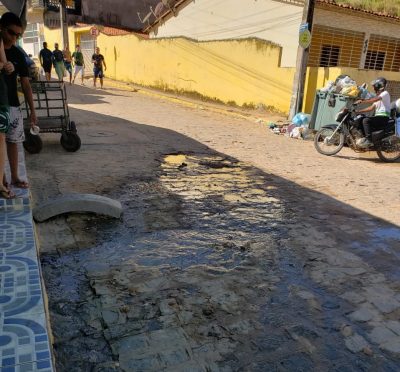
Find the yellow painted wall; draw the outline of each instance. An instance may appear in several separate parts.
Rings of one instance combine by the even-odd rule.
[[[44,37],[49,49],[52,50],[54,49],[54,44],[59,42],[60,48],[62,48],[61,43],[62,38],[60,29],[50,29],[46,27],[44,27]],[[69,36],[68,35],[69,38],[70,50],[74,50],[75,46],[75,29],[70,27],[68,32]]]
[[[261,104],[288,112],[294,72],[293,68],[278,68],[281,55],[281,47],[259,40],[244,40],[197,42],[182,38],[160,39],[145,40],[135,35],[117,36],[108,36],[101,34],[96,42],[105,58],[108,67],[106,75],[117,80],[133,82],[141,85],[180,91],[195,92],[209,98],[217,99],[226,103],[234,101],[237,105],[251,104],[256,105]]]
[[[289,111],[292,87],[295,69],[278,67],[281,56],[281,47],[261,40],[254,39],[198,42],[182,38],[156,39],[145,39],[133,34],[121,36],[108,36],[101,33],[97,40],[97,44],[105,58],[107,66],[106,76],[117,80],[179,92],[190,92],[227,103],[235,103],[239,105],[262,105],[285,113]],[[370,82],[380,74],[391,80],[400,81],[400,74],[393,72],[381,72],[348,68],[309,68],[307,74],[304,111],[310,113],[312,109],[316,89],[322,88],[329,81],[342,74],[348,74],[359,83]],[[50,48],[54,48],[54,42],[60,42],[61,38],[60,30],[50,30],[45,27],[45,36]],[[74,49],[75,43],[79,41],[79,32],[88,31],[89,28],[69,28],[70,50]]]

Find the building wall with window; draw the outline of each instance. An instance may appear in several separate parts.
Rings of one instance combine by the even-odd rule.
[[[295,59],[291,60],[293,67],[282,67],[282,58],[284,46],[258,38],[230,38],[218,40],[190,40],[190,34],[185,37],[167,37],[146,39],[132,34],[127,35],[109,36],[100,28],[100,35],[96,41],[107,61],[107,76],[114,79],[181,93],[185,92],[226,103],[254,107],[261,105],[287,113],[289,108],[295,71]],[[400,21],[371,15],[366,15],[350,10],[344,12],[336,7],[328,9],[317,8],[310,60],[316,67],[309,67],[306,89],[305,112],[311,111],[316,89],[323,87],[330,80],[334,80],[339,74],[349,74],[358,82],[370,82],[378,72],[370,68],[394,70],[383,74],[391,81],[400,81],[400,76],[398,67],[397,34],[400,38]],[[92,46],[91,41],[84,38],[83,32],[88,33],[89,28],[84,29],[71,27],[70,32],[70,42],[88,42],[88,51]],[[46,41],[52,43],[61,39],[60,29],[45,29]],[[292,53],[297,54],[298,32],[292,34]],[[279,6],[292,6],[285,1],[264,1]],[[184,15],[183,9],[173,21]],[[207,2],[211,6],[217,3]],[[233,26],[230,31],[236,31]]]
[[[357,68],[359,67],[362,54],[365,35],[361,32],[352,31],[325,26],[316,23],[313,29],[312,41],[308,63],[310,67],[334,67],[343,66]]]
[[[38,22],[29,22],[26,27],[21,43],[22,48],[23,47],[27,54],[31,54],[33,56],[38,57],[39,53],[42,48],[42,44],[44,40],[43,24]]]
[[[236,39],[250,36],[273,42],[282,47],[282,56],[280,64],[283,67],[296,67],[296,62],[299,30],[303,8],[303,2],[294,0],[266,0],[262,1],[244,0],[239,2],[235,0],[223,0],[216,2],[195,1],[189,3],[175,16],[155,24],[150,33],[150,38],[158,38],[183,36],[199,41]],[[336,4],[329,4],[317,1],[314,17],[314,24],[309,64],[310,67],[343,67],[380,70],[399,71],[399,64],[400,20],[354,9],[344,8]]]
[[[310,52],[309,67],[345,67],[371,70],[400,71],[400,20],[354,10],[343,9],[335,5],[320,5],[315,9],[313,36]]]
[[[21,41],[21,45],[27,53],[37,58],[41,49],[44,38],[43,15],[43,8],[36,9],[32,8],[28,11],[27,20],[27,25]]]

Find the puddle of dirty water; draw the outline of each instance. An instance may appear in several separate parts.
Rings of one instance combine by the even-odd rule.
[[[385,239],[389,239],[393,240],[393,243],[398,243],[400,248],[400,228],[377,228],[373,233],[373,235],[377,238]]]
[[[353,239],[355,240],[351,243],[351,247],[373,267],[377,269],[380,272],[384,273],[386,277],[394,281],[399,281],[400,279],[399,265],[400,257],[400,228],[394,227],[382,227],[377,223],[370,231],[369,233],[364,236]]]
[[[278,188],[252,167],[225,157],[177,154],[166,156],[155,179],[134,182],[121,191],[120,199],[125,207],[123,222],[106,221],[85,227],[97,235],[99,244],[84,249],[66,252],[59,256],[42,256],[42,263],[49,300],[58,371],[97,371],[180,370],[265,370],[267,365],[273,370],[318,370],[320,366],[353,370],[351,366],[364,365],[368,370],[368,362],[345,349],[336,328],[344,304],[315,285],[304,276],[303,266],[285,244],[287,237],[287,226],[294,218],[286,210]],[[318,296],[318,301],[325,305],[320,310],[310,309],[305,302],[292,294],[290,288],[307,288]]]

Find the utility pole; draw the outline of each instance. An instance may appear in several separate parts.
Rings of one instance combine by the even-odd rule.
[[[67,45],[69,46],[68,25],[67,19],[66,4],[66,0],[61,0],[59,1],[60,11],[60,20],[61,32],[62,46],[62,50],[64,50]]]
[[[292,119],[296,113],[301,112],[303,104],[305,84],[307,72],[307,68],[309,53],[310,46],[309,45],[305,48],[299,45],[297,54],[296,71],[294,79],[293,86],[291,102],[290,106],[289,119]],[[305,0],[304,11],[303,9],[302,25],[307,24],[309,32],[312,33],[313,20],[315,5],[315,0]]]

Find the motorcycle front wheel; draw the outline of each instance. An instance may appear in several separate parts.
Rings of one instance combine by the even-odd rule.
[[[316,149],[319,153],[324,155],[331,156],[337,154],[343,147],[345,138],[343,133],[337,131],[334,135],[335,130],[331,128],[321,128],[316,134],[314,140],[314,145]]]
[[[395,162],[400,159],[400,140],[399,142],[387,148],[383,149],[377,150],[377,154],[380,159],[384,162],[391,163]]]

